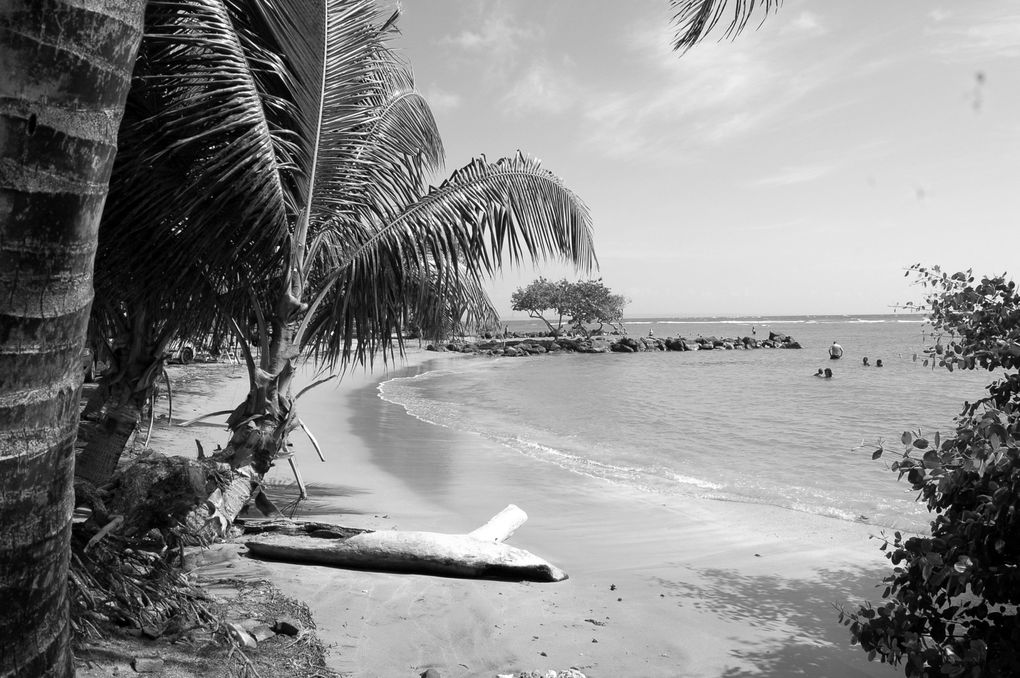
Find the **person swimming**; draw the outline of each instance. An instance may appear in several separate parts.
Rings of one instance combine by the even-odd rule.
[[[882,359],[878,359],[876,362],[875,366],[879,368],[883,367],[883,363]]]
[[[833,377],[833,373],[831,369],[829,368],[825,368],[824,373],[824,378],[831,378]]]
[[[819,377],[825,377],[824,372],[822,368],[818,368],[817,372],[812,376]]]
[[[843,349],[835,340],[832,345],[829,349],[829,353],[830,359],[834,360],[839,359],[843,356]]]
[[[862,363],[864,367],[866,367],[870,366],[868,357],[864,356],[863,359]]]

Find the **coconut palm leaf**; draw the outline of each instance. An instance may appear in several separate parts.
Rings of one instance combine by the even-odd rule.
[[[565,258],[586,271],[595,264],[590,215],[584,203],[538,162],[520,154],[488,164],[483,158],[474,160],[396,215],[391,221],[370,231],[347,228],[347,239],[337,248],[328,249],[331,258],[311,287],[318,291],[293,339],[298,346],[313,346],[316,354],[331,366],[361,359],[379,346],[373,336],[387,346],[390,333],[399,330],[410,289],[419,291],[414,303],[428,310],[431,299],[446,295],[455,300],[468,298],[470,289],[507,262],[515,264],[526,258]],[[429,280],[427,287],[412,281]],[[362,240],[352,247],[354,237]]]
[[[378,89],[365,104],[375,109],[375,116],[363,134],[361,145],[352,151],[351,157],[340,161],[363,173],[370,173],[370,180],[358,187],[351,200],[359,202],[359,214],[353,219],[344,219],[342,215],[312,225],[313,232],[302,270],[308,271],[324,250],[326,265],[339,265],[329,253],[342,252],[346,246],[357,246],[359,240],[345,241],[351,229],[358,231],[372,221],[385,222],[405,206],[415,201],[428,190],[426,178],[442,166],[444,153],[440,135],[428,104],[415,89],[410,70],[387,49],[379,49],[377,71]]]
[[[248,58],[254,46],[238,30],[226,4],[215,0],[190,2],[150,2],[146,30],[121,131],[118,155],[100,236],[99,271],[126,280],[125,290],[145,297],[152,290],[203,287],[196,270],[215,276],[252,253],[278,250],[287,233],[287,175],[296,171],[294,145],[286,130],[295,111],[286,99],[267,91],[264,83],[272,77],[272,58],[266,50],[258,50],[258,59]]]
[[[746,28],[756,9],[761,8],[764,15],[762,21],[782,4],[782,0],[670,0],[670,5],[673,12],[673,22],[676,28],[673,44],[674,50],[685,52],[706,37],[723,20],[729,8],[732,14],[723,35],[729,38],[734,37]]]
[[[132,114],[123,127],[119,166],[104,222],[103,270],[117,272],[143,294],[154,289],[181,289],[186,296],[201,295],[205,278],[218,285],[231,276],[256,277],[293,257],[313,211],[330,217],[352,211],[357,187],[371,182],[369,171],[337,163],[358,146],[375,113],[363,103],[378,90],[377,59],[381,20],[370,0],[153,0],[147,16],[147,32],[132,91]]]

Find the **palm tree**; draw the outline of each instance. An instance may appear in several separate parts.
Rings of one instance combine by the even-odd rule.
[[[237,487],[266,472],[298,424],[292,384],[300,357],[307,353],[332,370],[400,350],[400,329],[409,309],[421,320],[451,308],[440,300],[473,299],[469,308],[485,308],[469,290],[503,263],[527,257],[564,256],[583,267],[594,262],[587,208],[553,175],[522,155],[491,163],[479,158],[431,188],[427,177],[442,161],[442,148],[429,108],[415,91],[409,73],[384,45],[395,17],[382,17],[367,0],[249,2],[193,1],[152,3],[148,12],[146,37],[138,63],[132,102],[121,137],[131,146],[118,160],[118,174],[125,182],[104,218],[102,259],[138,300],[156,291],[193,304],[200,299],[226,312],[249,367],[250,393],[228,419],[232,437],[219,457],[244,470]],[[248,348],[253,334],[260,350]]]
[[[0,7],[0,59],[5,65],[0,87],[0,229],[0,543],[0,676],[73,675],[66,590],[73,489],[73,454],[82,372],[81,355],[92,297],[92,263],[98,225],[116,145],[117,128],[142,27],[143,0],[120,3],[45,3],[11,0]]]

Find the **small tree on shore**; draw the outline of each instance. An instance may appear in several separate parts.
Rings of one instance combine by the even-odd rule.
[[[570,283],[565,279],[555,282],[540,277],[524,288],[518,288],[511,297],[513,311],[526,311],[530,317],[543,321],[553,335],[560,335],[566,319],[572,331],[587,335],[591,333],[589,325],[598,324],[594,331],[598,334],[607,324],[620,330],[623,310],[628,301],[624,296],[615,294],[603,284],[601,279]],[[552,322],[546,315],[555,316],[556,324]]]
[[[529,317],[540,320],[545,323],[551,333],[557,335],[561,332],[564,320],[568,313],[567,307],[569,283],[564,279],[556,282],[540,277],[527,286],[516,290],[511,297],[512,309],[516,311],[523,311],[528,313]],[[556,319],[555,327],[546,315],[554,315]]]
[[[934,332],[925,363],[951,370],[983,368],[997,373],[998,378],[988,386],[988,396],[964,405],[953,434],[925,436],[918,432],[903,433],[904,453],[890,466],[901,478],[905,477],[934,515],[930,536],[905,536],[898,532],[881,547],[895,567],[886,579],[882,605],[865,604],[853,613],[841,609],[840,620],[850,627],[851,637],[873,658],[894,665],[904,663],[906,676],[1006,677],[1020,675],[1020,538],[1020,349],[1020,299],[1015,284],[1001,275],[976,282],[970,272],[948,275],[936,267],[913,266],[923,285],[932,289],[925,308]],[[885,450],[880,445],[872,454],[877,460]]]
[[[628,301],[623,295],[614,294],[599,280],[579,281],[568,286],[568,296],[567,307],[570,317],[570,326],[573,331],[587,335],[592,332],[587,326],[595,324],[599,326],[592,331],[600,334],[606,325],[622,331],[623,310]]]

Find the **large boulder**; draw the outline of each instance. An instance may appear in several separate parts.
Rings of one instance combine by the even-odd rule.
[[[671,351],[685,351],[688,349],[685,341],[679,337],[675,338],[670,337],[665,340],[665,348]]]

